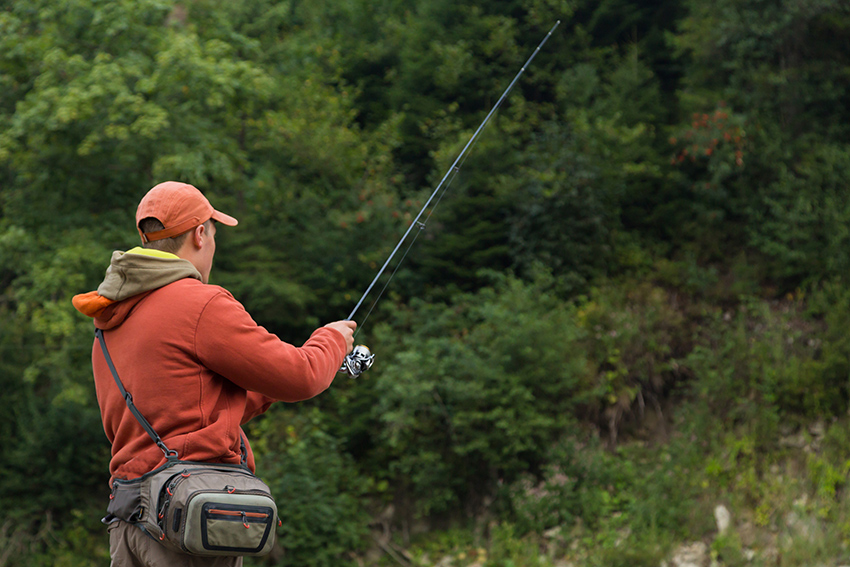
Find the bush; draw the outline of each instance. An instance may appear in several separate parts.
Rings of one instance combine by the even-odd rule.
[[[659,545],[676,536],[687,537],[691,532],[699,533],[703,526],[694,520],[694,512],[701,508],[698,499],[699,489],[695,475],[702,457],[695,455],[689,444],[676,437],[670,445],[653,448],[640,443],[625,445],[612,452],[606,449],[597,438],[591,437],[586,441],[568,437],[553,447],[540,478],[528,476],[510,486],[505,494],[510,504],[510,514],[520,534],[556,532],[568,547],[572,538],[583,542],[590,536],[594,546],[612,546],[633,534],[637,541]]]
[[[556,446],[549,457],[540,481],[530,475],[513,484],[507,492],[512,507],[517,529],[522,535],[529,532],[542,533],[553,528],[569,529],[577,522],[592,529],[597,528],[600,520],[622,511],[631,495],[629,490],[634,481],[632,463],[627,462],[604,450],[598,440],[585,444],[573,439],[566,439]]]
[[[750,243],[767,256],[771,277],[787,286],[845,274],[850,266],[846,252],[850,239],[850,204],[846,197],[846,181],[850,172],[850,151],[846,145],[816,144],[805,151],[795,162],[777,164],[776,177],[761,193],[749,212],[752,222],[749,228]]]
[[[659,413],[666,393],[681,375],[676,361],[693,347],[687,302],[674,293],[652,284],[625,280],[618,283],[609,283],[593,290],[588,297],[579,301],[575,316],[576,323],[586,334],[578,347],[588,355],[588,378],[583,385],[581,400],[584,418],[592,421],[608,432],[609,441],[612,446],[616,444],[619,430],[625,421],[639,422],[643,420],[645,408],[654,413]]]
[[[842,340],[822,342],[823,325],[807,315],[801,295],[778,302],[745,300],[735,310],[715,311],[707,317],[701,330],[699,343],[683,361],[695,377],[691,390],[713,415],[725,417],[735,423],[750,423],[758,432],[758,444],[769,443],[780,421],[786,418],[799,419],[838,414],[846,407],[846,374],[839,378],[847,356]],[[834,307],[831,320],[846,317],[839,305]],[[835,339],[840,332],[836,329],[826,334]]]
[[[380,433],[389,452],[391,473],[411,488],[423,513],[446,511],[462,503],[477,509],[501,482],[511,482],[522,473],[542,465],[547,446],[573,423],[574,396],[587,364],[576,342],[583,334],[574,324],[573,309],[549,293],[546,280],[529,285],[511,277],[496,277],[496,284],[477,293],[463,295],[451,304],[417,306],[411,329],[402,330],[405,314],[398,314],[395,328],[386,327],[380,331],[382,341],[404,336],[394,357],[376,373],[380,394],[375,411],[385,429]]]

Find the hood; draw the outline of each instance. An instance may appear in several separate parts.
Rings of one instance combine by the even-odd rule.
[[[169,253],[138,247],[126,252],[114,251],[104,279],[96,291],[74,296],[72,302],[75,308],[82,313],[95,319],[95,324],[98,328],[107,329],[117,326],[128,316],[134,305],[140,301],[150,292],[181,279],[189,277],[202,281],[201,275],[191,262]]]

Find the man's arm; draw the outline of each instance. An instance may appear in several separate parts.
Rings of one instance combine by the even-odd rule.
[[[278,400],[292,402],[308,399],[317,395],[329,387],[340,367],[345,356],[351,349],[354,323],[350,321],[333,323],[314,331],[309,339],[300,347],[281,341],[278,337],[257,324],[238,301],[223,289],[207,303],[200,317],[195,334],[195,350],[202,364],[211,370],[250,391]]]

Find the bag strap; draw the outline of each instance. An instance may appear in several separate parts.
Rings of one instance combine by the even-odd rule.
[[[124,388],[107,348],[102,330],[98,328],[95,332],[97,338],[99,342],[108,366],[120,391],[120,392],[132,414],[155,443],[163,452],[168,460],[178,460],[178,452],[168,448],[150,424],[134,404],[131,394]],[[240,443],[241,455],[240,464],[247,465],[247,450],[244,434],[240,428]]]
[[[178,454],[176,450],[169,449],[135,405],[133,401],[132,396],[124,387],[119,377],[107,348],[102,329],[96,329],[95,333],[99,342],[108,366],[128,407],[132,414],[155,443],[164,453],[168,460],[178,460]]]

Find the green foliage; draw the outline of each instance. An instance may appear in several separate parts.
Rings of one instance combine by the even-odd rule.
[[[521,538],[512,524],[502,523],[493,528],[490,535],[490,546],[486,556],[487,560],[485,564],[489,567],[520,567],[536,565],[546,566],[552,563],[540,554],[539,545],[533,537]]]
[[[844,239],[845,205],[831,193],[846,163],[847,122],[833,112],[823,113],[825,106],[843,110],[848,83],[842,71],[848,64],[847,49],[831,51],[827,46],[831,32],[843,33],[849,23],[847,9],[830,0],[799,5],[787,2],[778,7],[751,0],[725,0],[713,3],[689,2],[689,14],[680,21],[680,33],[670,37],[681,55],[689,58],[681,99],[682,116],[693,114],[693,128],[687,132],[684,124],[674,133],[681,150],[675,160],[683,159],[684,179],[708,208],[698,221],[715,225],[701,238],[719,240],[717,254],[748,245],[767,258],[762,268],[782,292],[791,291],[806,280],[813,281],[842,269],[841,262],[831,250]],[[728,117],[719,122],[718,110]]]
[[[628,505],[627,499],[631,496],[628,485],[634,481],[634,472],[630,462],[625,463],[613,455],[606,453],[599,443],[579,443],[575,440],[569,440],[558,444],[547,461],[542,482],[538,483],[530,476],[515,483],[510,488],[509,498],[517,518],[517,527],[520,533],[541,533],[554,528],[568,528],[579,522],[593,530],[598,528],[601,522],[613,514],[622,512]]]
[[[10,518],[0,525],[0,557],[7,565],[25,565],[35,567],[95,567],[109,562],[109,548],[106,536],[106,528],[99,520],[105,509],[100,502],[82,501],[78,498],[75,502],[75,508],[66,510],[62,520],[57,522],[55,517],[49,512],[32,516],[25,520]]]
[[[714,412],[720,412],[736,423],[741,421],[751,424],[769,439],[780,421],[790,415],[811,418],[827,415],[841,415],[847,407],[846,385],[840,373],[845,356],[843,343],[822,345],[818,323],[807,319],[801,309],[801,302],[792,300],[771,305],[754,301],[742,304],[736,312],[714,313],[705,323],[706,337],[711,340],[695,347],[684,362],[701,379],[693,385],[695,394],[708,403]],[[848,312],[839,308],[833,311],[832,317],[843,319]]]
[[[381,395],[375,408],[384,427],[381,436],[392,453],[391,472],[405,479],[423,512],[445,511],[463,502],[477,509],[499,481],[510,481],[523,471],[541,465],[546,446],[573,421],[573,398],[585,364],[582,354],[570,347],[582,334],[571,320],[571,309],[558,303],[543,281],[530,285],[513,278],[498,278],[494,287],[460,297],[451,305],[422,305],[411,320],[404,317],[392,328],[383,328],[379,336],[387,338],[408,327],[394,357],[383,366],[376,378]]]
[[[699,499],[700,488],[695,479],[695,467],[701,458],[679,440],[673,440],[669,447],[655,449],[647,447],[623,447],[614,452],[609,451],[595,438],[582,442],[571,438],[557,443],[547,460],[548,464],[539,480],[529,476],[513,484],[508,491],[511,514],[520,533],[552,534],[564,546],[575,548],[579,546],[587,553],[601,548],[622,550],[621,543],[633,534],[636,548],[648,547],[636,553],[640,555],[651,552],[649,548],[666,545],[671,538],[686,536],[704,529],[695,511],[704,509]],[[676,499],[667,498],[676,493]]]
[[[776,171],[777,178],[764,190],[759,203],[755,204],[757,219],[751,229],[751,242],[770,258],[770,275],[780,281],[800,281],[816,273],[818,278],[845,274],[848,269],[846,250],[848,245],[850,220],[850,206],[846,197],[846,181],[850,172],[850,145],[829,145],[812,146],[797,162],[780,164]]]
[[[684,330],[688,328],[687,306],[680,308],[673,297],[662,288],[626,280],[622,283],[595,290],[581,301],[575,315],[576,321],[589,337],[581,345],[581,350],[587,354],[591,364],[588,381],[583,389],[581,400],[585,405],[588,417],[596,420],[607,428],[612,444],[616,441],[621,422],[638,406],[641,414],[645,406],[650,406],[652,411],[658,411],[666,389],[680,375],[676,359],[692,349],[692,339]]]
[[[3,257],[13,261],[3,267],[13,283],[4,290],[6,300],[1,308],[4,320],[1,351],[3,362],[0,378],[6,402],[2,411],[2,433],[6,436],[0,452],[8,476],[0,486],[0,503],[8,512],[5,517],[19,521],[36,513],[53,513],[58,520],[76,506],[78,494],[72,486],[86,493],[106,494],[107,486],[101,475],[109,459],[108,445],[103,435],[90,374],[92,334],[91,327],[77,317],[70,303],[71,290],[81,285],[85,274],[93,272],[94,261],[78,240],[90,237],[87,231],[66,232],[67,242],[39,255],[36,241],[15,225],[8,227],[0,239]]]
[[[489,567],[515,567],[550,566],[554,563],[550,557],[542,555],[541,548],[546,545],[542,539],[534,535],[523,536],[519,534],[515,526],[508,522],[500,522],[491,525],[485,542],[468,529],[456,529],[446,530],[438,534],[419,539],[411,546],[409,554],[414,565],[423,567],[442,564],[449,564],[467,567],[478,565]]]
[[[279,541],[284,550],[284,556],[277,565],[304,565],[322,567],[353,564],[352,554],[362,549],[367,528],[365,511],[359,497],[366,493],[367,485],[348,455],[340,451],[339,442],[327,433],[323,417],[318,411],[288,412],[278,408],[259,421],[253,432],[259,439],[254,445],[260,467],[258,473],[272,489],[283,525],[278,529]]]
[[[816,131],[829,136],[846,137],[847,133],[843,120],[831,112],[823,113],[824,105],[845,108],[839,101],[846,96],[848,82],[842,71],[848,63],[850,54],[844,45],[836,50],[830,38],[833,33],[845,33],[849,22],[847,8],[831,0],[818,0],[801,4],[790,1],[770,4],[754,0],[724,0],[710,3],[687,2],[689,13],[680,23],[681,33],[675,36],[674,45],[693,58],[686,81],[694,97],[703,98],[711,92],[718,92],[736,105],[740,105],[789,130],[788,140],[803,133]]]

